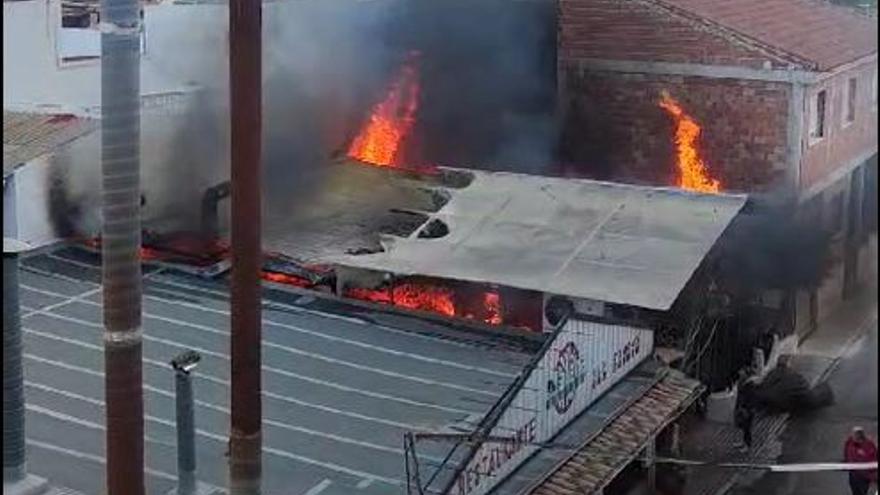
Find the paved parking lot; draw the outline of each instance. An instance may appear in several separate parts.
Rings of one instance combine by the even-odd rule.
[[[265,303],[263,335],[264,441],[264,493],[271,495],[384,495],[404,492],[402,435],[406,431],[438,428],[474,419],[486,412],[529,358],[525,352],[494,347],[475,337],[458,336],[453,329],[414,318],[370,312],[294,294],[276,294]],[[103,493],[104,441],[102,316],[99,261],[91,254],[71,247],[26,258],[22,263],[21,292],[25,354],[28,460],[30,471],[53,482],[91,494]],[[144,318],[145,442],[149,494],[165,493],[174,486],[176,466],[172,357],[189,348],[204,356],[195,374],[199,479],[213,485],[225,487],[229,400],[229,309],[225,282],[199,279],[161,269],[145,270]],[[439,459],[446,453],[440,445],[419,455]]]

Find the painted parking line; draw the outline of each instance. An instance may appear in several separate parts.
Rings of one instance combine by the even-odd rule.
[[[280,449],[264,446],[262,451],[284,458],[297,460],[303,463],[321,467],[333,471],[361,478],[365,477],[374,478],[387,484],[398,485],[402,484],[401,480],[365,472],[330,462],[321,461]],[[26,409],[35,413],[45,415],[58,420],[93,429],[104,431],[105,426],[47,408],[35,405],[26,405]],[[196,428],[196,435],[219,442],[225,446],[229,439],[223,435]],[[174,422],[145,414],[144,420],[175,428]],[[153,441],[147,438],[148,441]]]
[[[476,394],[485,395],[493,398],[497,397],[500,393],[437,380],[408,375],[370,366],[358,364],[328,356],[270,342],[263,341],[263,346],[291,354],[303,356],[335,365],[377,374],[400,380],[411,381],[425,385],[437,386]],[[144,318],[151,318],[173,324],[225,337],[230,336],[229,332],[223,331],[207,326],[167,317],[144,313]],[[227,354],[185,345],[178,342],[151,336],[146,334],[142,337],[148,341],[152,341],[162,344],[184,348],[189,348],[205,355],[211,355],[220,359],[229,360]],[[96,328],[103,328],[103,325],[45,310],[40,309],[23,316],[23,318],[35,315],[41,315],[64,320]],[[263,369],[271,371],[276,369],[265,365]]]
[[[361,325],[368,325],[372,329],[411,339],[428,341],[445,346],[474,350],[474,346],[471,344],[400,329],[377,323],[368,322],[362,319],[348,317],[331,313],[323,312],[277,302],[264,301],[263,305],[265,309],[286,310],[297,313],[308,314],[321,317],[346,321]],[[223,297],[224,302],[228,302],[229,293],[199,286],[189,285],[164,279],[160,280],[154,280],[155,283],[165,284],[170,286]],[[22,265],[22,270],[48,277],[53,277],[72,282],[97,286],[101,285],[90,281],[55,273],[32,266]],[[181,293],[154,287],[150,287],[151,290],[167,293],[172,296],[180,296]],[[58,260],[68,262],[65,258],[53,256]]]
[[[385,446],[341,436],[317,431],[273,420],[263,418],[263,424],[277,428],[320,437],[339,442],[377,450],[401,456],[404,453],[402,449]],[[39,383],[25,380],[25,385],[70,399],[84,402],[101,407],[105,407],[104,401]],[[211,409],[229,416],[230,411],[224,407],[199,401],[197,405]],[[145,419],[174,428],[174,422],[148,415],[145,415]],[[169,396],[173,396],[170,392],[164,391]]]
[[[22,315],[22,319],[44,311],[48,312],[74,302],[82,301],[86,298],[100,292],[101,288],[96,288],[71,297],[67,297],[65,300],[30,311]],[[42,291],[43,293],[47,293],[47,291]]]
[[[104,425],[73,416],[66,413],[47,408],[33,404],[26,404],[25,409],[33,413],[49,417],[59,421],[73,424],[79,427],[95,430],[105,431]],[[149,436],[145,435],[143,440],[147,443],[150,443],[174,449],[176,445],[172,443],[159,440]]]
[[[324,491],[328,487],[332,484],[332,481],[328,479],[325,479],[319,483],[308,490],[302,495],[317,495]]]
[[[104,457],[63,447],[49,443],[26,438],[26,444],[32,447],[46,450],[72,457],[77,459],[84,460],[103,465],[107,464]],[[144,472],[151,476],[162,479],[175,482],[177,481],[177,476],[169,473],[148,468]],[[213,489],[222,491],[224,493],[228,493],[228,491],[220,487],[212,487]]]
[[[262,395],[270,399],[313,408],[326,412],[378,423],[407,430],[416,430],[420,428],[412,424],[397,422],[374,417],[354,412],[341,410],[322,405],[305,402],[289,397],[269,392],[263,390]],[[44,364],[82,373],[103,377],[102,372],[46,358],[25,352],[24,357]],[[229,381],[199,373],[196,377],[225,387],[229,387]],[[144,390],[173,398],[174,394],[168,391],[153,387],[145,383]],[[144,363],[167,369],[166,364],[144,358]],[[196,404],[208,407],[215,407],[215,405],[196,400]],[[91,348],[96,350],[100,347],[87,344]]]
[[[316,337],[332,342],[341,343],[386,354],[473,372],[481,373],[511,379],[517,376],[517,373],[499,371],[483,367],[470,365],[409,352],[400,351],[355,340],[330,335],[298,326],[279,322],[264,318],[263,323],[268,326],[273,326],[299,333]],[[144,299],[156,301],[165,304],[211,313],[229,316],[230,312],[183,301],[167,299],[154,296],[145,295]],[[192,326],[202,329],[207,327],[176,319],[145,312],[143,316],[185,326]],[[22,284],[23,288],[42,294],[55,297],[62,297],[64,295]],[[270,341],[264,340],[265,345],[283,348],[287,347]],[[81,300],[82,303],[97,306],[102,304],[89,300]],[[230,332],[209,328],[213,332],[228,335]]]
[[[261,366],[262,370],[282,376],[290,377],[336,389],[380,399],[391,400],[399,403],[435,409],[458,414],[470,414],[478,412],[459,408],[424,402],[383,393],[370,391],[348,386],[338,383],[315,378],[290,371],[268,366]],[[224,354],[198,347],[185,345],[164,339],[143,335],[144,340],[158,343],[186,350],[193,350],[207,356],[211,356],[228,361],[229,357]],[[102,325],[80,319],[52,313],[37,312],[36,314],[54,318],[92,328],[103,328]],[[67,339],[29,328],[30,332],[46,337],[70,343],[86,343],[75,339]],[[439,385],[439,383],[431,383],[431,380],[415,379],[412,380],[434,385]],[[499,394],[482,392],[495,398]],[[462,388],[467,389],[467,387],[453,386],[452,388]],[[205,376],[203,373],[198,376]]]
[[[357,324],[368,324],[365,320],[357,318],[314,310],[290,305],[290,309],[297,311],[316,315],[328,318],[346,321]],[[187,289],[201,291],[207,293],[218,295],[228,296],[226,292],[217,291],[203,287],[179,283],[168,280],[157,281],[155,282]],[[101,267],[68,258],[52,253],[47,253],[46,257],[62,262],[88,269],[100,271]]]
[[[376,450],[398,455],[404,453],[401,449],[359,440],[289,424],[284,422],[270,419],[264,419],[263,423],[270,426],[299,433],[323,438],[332,441]],[[26,353],[25,357],[32,360],[36,359],[46,364],[50,364],[81,372],[87,372],[96,376],[104,376],[101,372],[31,355]],[[222,406],[202,401],[196,400],[195,405],[228,415],[230,410]],[[176,397],[172,392],[145,384],[144,390],[152,392],[171,398]],[[72,340],[61,337],[57,337],[28,329],[26,332],[42,337],[65,342]],[[155,361],[144,359],[144,363],[153,365],[162,368],[167,368],[166,364]],[[70,392],[62,391],[63,393],[73,397],[77,395]],[[75,339],[72,344],[77,345]],[[100,346],[93,346],[93,348],[100,348]],[[200,373],[197,377],[204,377]],[[228,386],[228,382],[224,383]]]

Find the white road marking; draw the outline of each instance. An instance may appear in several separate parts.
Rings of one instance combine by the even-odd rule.
[[[366,324],[367,322],[361,319],[330,313],[293,306],[289,307],[297,311],[318,315],[329,318],[347,321],[358,324]],[[192,290],[199,290],[203,292],[226,296],[228,297],[228,294],[203,287],[185,284],[168,280],[156,281],[164,284]],[[71,259],[51,253],[47,253],[46,257],[81,267],[100,271],[101,267],[96,266],[86,263]]]
[[[51,451],[79,459],[85,460],[104,465],[106,462],[105,458],[100,456],[62,447],[48,443],[31,439],[27,439],[26,444],[33,447]],[[144,472],[154,477],[176,482],[178,477],[172,474],[148,468]],[[218,489],[224,493],[228,493],[228,491],[220,487],[211,487],[218,491]]]
[[[397,379],[412,381],[427,385],[438,386],[473,393],[497,397],[500,393],[470,387],[442,381],[428,379],[404,374],[333,358],[328,356],[270,342],[263,341],[263,346],[296,355],[304,356],[328,363],[382,375]],[[145,318],[150,318],[226,337],[229,336],[229,332],[221,331],[207,326],[150,314],[144,314]],[[145,339],[152,339],[159,343],[182,346],[182,345],[163,339],[144,336]],[[227,355],[220,353],[214,353],[218,358],[228,359]],[[200,350],[192,348],[200,352]]]
[[[357,319],[329,313],[317,311],[277,302],[264,302],[264,307],[270,309],[289,310],[295,312],[304,313],[334,319],[339,319],[363,325],[370,324],[370,328],[379,330],[408,338],[430,341],[443,345],[474,350],[474,346],[470,344],[399,329],[376,323],[370,323],[362,319]],[[48,277],[53,277],[81,284],[100,285],[89,281],[51,272],[23,264],[22,270],[28,271]],[[176,287],[198,291],[208,294],[218,295],[224,297],[224,302],[228,302],[228,293],[197,286],[193,286],[166,280],[156,280],[156,283],[161,283]],[[181,296],[181,293],[159,288],[152,287],[151,290],[162,292],[177,296]],[[67,261],[63,258],[53,256],[57,259]]]
[[[34,413],[43,415],[57,420],[74,424],[81,427],[97,430],[104,431],[105,429],[104,425],[72,416],[68,414],[60,412],[34,404],[26,404],[25,409]],[[172,443],[162,441],[146,435],[144,437],[145,442],[157,444],[174,449],[176,445]]]
[[[364,489],[370,486],[374,480],[370,479],[371,478],[366,478],[357,483],[356,488],[360,489]]]
[[[62,301],[36,309],[22,315],[22,319],[42,311],[50,311],[77,301],[81,301],[101,291],[101,287],[97,289],[89,290],[77,295],[69,297]]]
[[[297,460],[304,463],[319,466],[329,470],[357,477],[371,477],[392,485],[401,485],[401,480],[386,477],[353,469],[333,463],[320,461],[279,449],[267,447],[263,447],[263,451],[281,457]],[[39,414],[43,414],[56,419],[93,429],[104,430],[105,426],[36,405],[26,405],[27,409]],[[200,436],[219,442],[223,445],[227,444],[228,439],[222,435],[196,428],[195,433]],[[165,420],[151,416],[145,415],[145,420],[159,423],[168,426],[174,427],[174,422]]]
[[[403,454],[402,449],[389,447],[336,435],[317,431],[292,425],[287,423],[263,418],[263,423],[270,426],[309,435],[323,437],[337,442],[350,444],[395,454]],[[35,382],[25,381],[25,385],[71,399],[85,402],[104,408],[105,404],[103,401]],[[227,408],[199,401],[195,401],[197,405],[204,407],[229,415],[230,411]],[[174,428],[176,423],[147,415],[146,419]],[[166,392],[169,396],[173,394]]]
[[[382,393],[363,390],[358,388],[350,387],[334,382],[325,381],[303,375],[290,371],[263,365],[262,370],[272,373],[311,382],[329,387],[352,392],[377,398],[426,407],[458,413],[473,413],[477,411],[471,411],[412,400]],[[207,356],[213,356],[228,361],[229,357],[224,354],[195,346],[190,346],[164,339],[143,335],[144,340],[151,341],[185,350],[193,350]],[[40,312],[34,313],[93,328],[103,328],[103,326],[89,321],[48,312]],[[425,379],[412,378],[412,381],[435,385],[441,385],[441,383]],[[64,339],[53,335],[31,329],[31,332],[40,334],[48,338]],[[449,384],[449,388],[456,388],[467,391],[473,392],[477,389]],[[498,395],[481,390],[481,393],[494,397]],[[65,339],[69,340],[80,341],[73,339]]]
[[[324,491],[328,487],[332,484],[332,481],[328,479],[325,479],[319,483],[308,490],[304,495],[317,495]]]
[[[391,355],[459,369],[487,374],[510,379],[516,377],[517,373],[504,372],[482,367],[468,365],[456,362],[408,352],[400,351],[370,344],[355,340],[329,335],[297,326],[264,319],[264,325],[273,326],[316,337],[333,342],[337,342]],[[144,299],[152,300],[162,303],[226,316],[230,315],[229,311],[216,309],[186,302],[145,295]],[[199,325],[173,318],[166,317],[147,312],[144,312],[142,316],[185,326],[191,326],[201,329],[207,328],[215,333],[229,334],[229,332]],[[23,289],[54,297],[65,297],[65,295],[30,286],[21,283]],[[291,348],[265,340],[264,344],[281,348]],[[101,304],[90,300],[81,300],[82,303],[94,306],[101,306]]]
[[[329,407],[297,400],[292,398],[269,392],[263,391],[262,395],[271,399],[314,408],[327,412],[346,416],[361,420],[374,422],[408,430],[418,430],[417,426],[410,424],[393,421]],[[24,352],[25,358],[53,366],[96,376],[104,377],[102,372],[58,361],[45,358]],[[199,373],[196,377],[225,387],[229,386],[229,381]],[[144,384],[144,389],[162,395],[173,398],[174,394],[170,392]],[[167,369],[167,364],[145,358],[143,362],[163,369]],[[99,346],[76,341],[75,345],[92,349],[103,351]],[[207,407],[222,407],[196,400],[195,404]],[[48,335],[25,328],[26,332],[41,336]]]
[[[331,407],[307,402],[269,392],[263,391],[262,396],[272,399],[322,411],[368,422],[372,422],[396,428],[407,430],[415,430],[419,428],[412,424],[404,423],[338,409]],[[101,372],[61,362],[43,358],[38,356],[26,354],[27,358],[49,365],[96,376],[103,377]],[[174,398],[174,393],[145,384],[143,389],[166,397]],[[228,414],[228,409],[214,404],[196,400],[195,404],[203,407],[221,410]],[[223,386],[229,386],[228,381],[210,377],[205,381],[211,381]],[[162,363],[155,363],[150,360],[144,360],[148,364],[159,366]]]

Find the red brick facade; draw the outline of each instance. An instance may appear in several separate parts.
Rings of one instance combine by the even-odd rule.
[[[856,160],[866,158],[866,153],[877,150],[877,131],[878,117],[874,85],[877,63],[874,61],[835,75],[809,88],[806,92],[804,119],[803,150],[801,170],[801,189],[806,191],[828,180],[836,169],[850,165]],[[816,94],[822,90],[826,91],[828,100],[826,114],[827,136],[818,141],[810,139],[809,133]],[[855,118],[852,123],[844,123],[847,106],[847,88],[850,78],[856,78],[856,93]]]
[[[658,104],[662,90],[667,91],[702,128],[699,148],[712,176],[722,182],[722,189],[729,191],[752,191],[764,189],[782,179],[788,166],[787,132],[790,86],[784,83],[660,75],[593,72],[581,74],[576,70],[566,70],[560,75],[565,77],[568,124],[584,131],[580,133],[567,132],[562,151],[571,165],[568,170],[574,173],[598,178],[671,185],[677,182],[674,121]]]
[[[719,25],[719,20],[736,24],[763,14],[759,2],[730,3],[695,0],[559,0],[558,71],[563,128],[562,157],[566,172],[595,178],[670,185],[676,182],[673,120],[657,105],[662,90],[667,90],[702,128],[699,147],[713,177],[722,181],[722,190],[754,192],[775,188],[799,174],[800,192],[824,185],[830,175],[876,149],[877,115],[874,102],[876,60],[830,77],[793,95],[796,83],[770,81],[790,72],[777,70],[772,74],[765,69],[793,68],[805,74],[809,68],[870,50],[860,35],[839,46],[838,52],[825,50],[822,60],[811,61],[797,55],[796,33],[812,32],[779,13],[797,7],[800,16],[817,24],[818,34],[839,32],[839,21],[851,22],[853,32],[865,31],[864,22],[835,9],[815,11],[802,5],[788,6],[789,0],[771,0],[774,19],[748,24],[798,32],[787,37],[774,31],[760,34],[769,39],[784,39],[788,45],[778,48],[745,36],[737,30]],[[816,143],[809,140],[811,112],[815,91],[828,88],[826,136]],[[858,77],[856,120],[843,127],[848,79]],[[703,77],[679,75],[694,67],[702,68]],[[721,66],[728,70],[725,77],[705,77]],[[740,79],[731,78],[730,68],[742,74]],[[699,12],[711,13],[716,19],[701,18]]]

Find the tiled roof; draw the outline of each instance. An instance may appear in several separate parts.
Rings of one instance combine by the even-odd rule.
[[[877,52],[877,20],[861,16],[847,8],[818,0],[655,0],[657,4],[664,5],[685,14],[695,16],[752,40],[766,47],[784,52],[818,70],[828,70],[840,65]]]
[[[629,462],[637,455],[651,437],[683,411],[695,398],[702,386],[697,381],[690,379],[675,371],[671,371],[608,425],[596,436],[529,492],[530,495],[589,495],[599,491]]]
[[[16,168],[31,160],[53,151],[60,146],[67,143],[96,129],[97,121],[66,114],[41,114],[3,111],[3,164],[4,178]]]

